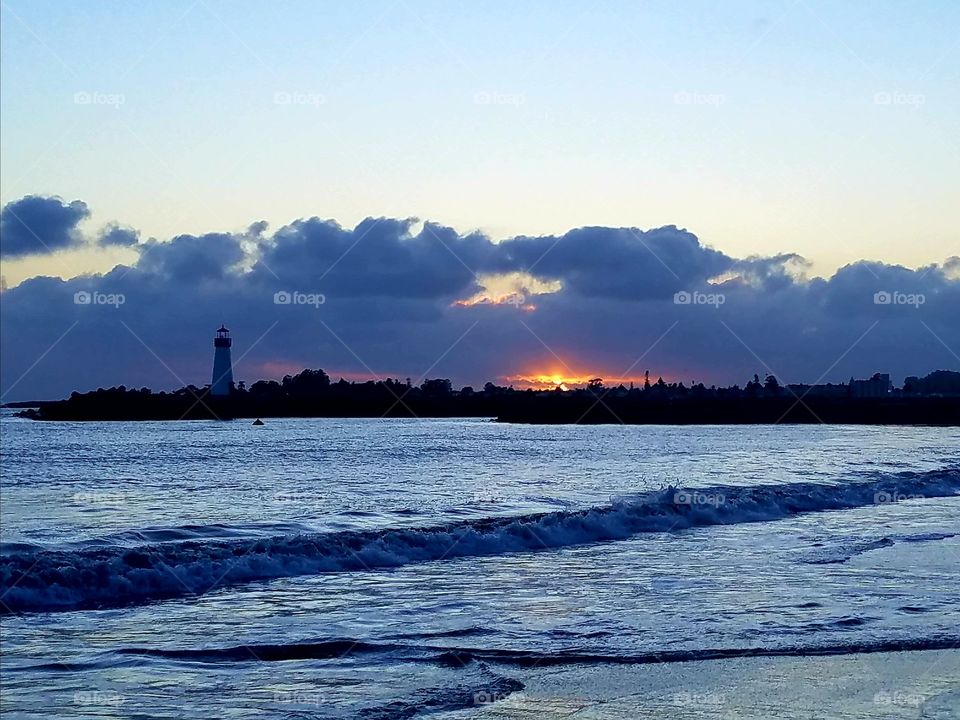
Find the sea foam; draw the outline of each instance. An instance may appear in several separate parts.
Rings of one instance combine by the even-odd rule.
[[[953,496],[960,492],[960,467],[926,472],[912,472],[839,484],[804,483],[746,487],[722,486],[692,489],[669,488],[621,499],[600,507],[517,516],[496,517],[415,528],[388,528],[368,531],[302,532],[243,538],[198,538],[120,546],[107,543],[65,550],[18,545],[0,555],[0,609],[3,613],[101,608],[177,597],[200,595],[225,586],[260,580],[334,572],[362,571],[470,556],[495,556],[509,553],[541,551],[575,545],[622,540],[641,533],[678,531],[691,527],[779,520],[796,514]]]

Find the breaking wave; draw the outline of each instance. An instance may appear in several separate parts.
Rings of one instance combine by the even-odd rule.
[[[624,539],[640,533],[676,531],[692,527],[778,520],[798,514],[951,496],[960,493],[960,468],[952,467],[934,471],[902,473],[882,478],[838,484],[800,483],[774,486],[683,489],[671,488],[620,499],[601,507],[517,516],[468,520],[433,526],[319,533],[307,531],[245,538],[197,537],[144,542],[132,546],[105,543],[90,547],[52,550],[23,545],[7,548],[0,557],[0,609],[3,613],[98,608],[202,594],[227,585],[292,576],[386,568],[467,556],[494,556]]]

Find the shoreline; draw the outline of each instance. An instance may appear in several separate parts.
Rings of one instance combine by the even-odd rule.
[[[440,713],[434,716],[446,720],[469,717],[496,720],[569,718],[575,720],[611,720],[625,718],[716,718],[806,720],[815,717],[841,717],[853,720],[872,718],[958,717],[960,710],[960,649],[942,649],[850,654],[733,658],[647,665],[585,666],[537,668],[518,674],[515,667],[490,664],[495,673],[519,678],[525,688],[469,710]]]

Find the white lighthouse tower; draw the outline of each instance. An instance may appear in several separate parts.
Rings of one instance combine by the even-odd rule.
[[[215,351],[211,389],[210,394],[216,396],[226,396],[230,394],[233,383],[231,352],[232,341],[228,329],[221,325],[217,332],[214,342]]]

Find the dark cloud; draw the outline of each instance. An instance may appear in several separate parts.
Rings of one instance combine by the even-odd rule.
[[[148,275],[155,275],[171,280],[174,284],[194,282],[201,279],[214,280],[225,278],[245,257],[240,238],[227,233],[209,233],[201,236],[180,235],[167,242],[160,242],[152,238],[143,244],[137,269]]]
[[[586,227],[572,230],[561,236],[521,237],[502,244],[503,255],[502,268],[528,269],[538,275],[561,281],[568,290],[581,295],[635,300],[662,297],[694,284],[702,282],[729,269],[733,264],[733,259],[720,252],[703,246],[695,235],[674,225],[646,231],[633,228]]]
[[[0,380],[7,399],[62,396],[73,390],[120,384],[165,388],[209,382],[212,332],[223,321],[234,331],[237,378],[249,381],[309,367],[323,367],[333,374],[450,377],[460,385],[537,371],[638,377],[644,370],[673,379],[741,384],[754,373],[774,372],[786,381],[840,380],[884,370],[897,378],[960,365],[960,286],[956,259],[917,270],[863,261],[843,267],[828,279],[805,277],[805,260],[790,252],[770,257],[735,258],[703,245],[692,233],[672,226],[644,231],[627,228],[582,227],[559,236],[510,239],[497,243],[482,235],[409,219],[369,218],[350,230],[326,219],[298,219],[269,235],[260,222],[239,234],[215,233],[139,243],[137,263],[102,274],[69,279],[33,278],[3,293]],[[476,295],[488,274],[527,271],[540,281],[559,281],[560,291],[526,297],[523,304],[458,303]],[[91,303],[76,302],[77,292],[90,294]]]
[[[117,223],[113,222],[104,227],[101,231],[97,239],[98,244],[102,246],[108,246],[130,247],[134,246],[139,242],[140,232],[135,229],[122,226]]]
[[[27,196],[7,204],[0,213],[0,255],[7,260],[32,255],[48,254],[74,247],[82,243],[83,239],[76,226],[90,214],[86,204],[78,199],[67,204],[60,197]]]
[[[339,297],[377,296],[381,297],[453,300],[478,289],[475,283],[476,273],[493,267],[498,248],[481,234],[460,235],[451,228],[426,222],[418,233],[411,234],[416,219],[368,218],[349,231],[333,221],[312,218],[297,221],[280,229],[271,239],[261,244],[261,256],[253,275],[267,281],[276,280],[277,286],[323,292]]]

